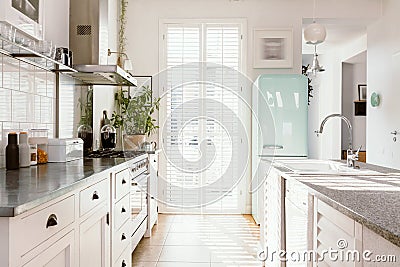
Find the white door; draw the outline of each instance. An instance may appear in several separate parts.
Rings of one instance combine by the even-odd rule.
[[[243,57],[243,21],[229,21],[207,22],[188,20],[181,22],[168,22],[161,24],[161,69],[168,69],[160,73],[160,79],[162,103],[160,119],[162,148],[165,153],[161,155],[160,165],[162,197],[161,211],[166,212],[241,213],[245,213],[247,186],[249,178],[247,168],[249,141],[246,132],[250,127],[250,114],[243,96],[244,78],[242,74],[244,62]]]

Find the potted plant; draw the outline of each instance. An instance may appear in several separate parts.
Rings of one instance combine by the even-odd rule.
[[[142,86],[140,91],[133,98],[129,93],[129,89],[121,89],[115,94],[115,98],[118,110],[112,114],[111,122],[115,128],[122,130],[124,149],[129,150],[136,149],[140,149],[141,145],[146,140],[146,136],[150,136],[159,126],[155,124],[156,120],[151,116],[155,111],[159,110],[160,98],[156,98],[152,99],[152,91],[149,86]]]

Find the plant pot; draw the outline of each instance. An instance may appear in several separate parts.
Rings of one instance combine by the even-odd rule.
[[[141,145],[146,141],[146,135],[138,135],[140,134],[131,135],[125,134],[124,137],[124,150],[139,150],[141,149]]]

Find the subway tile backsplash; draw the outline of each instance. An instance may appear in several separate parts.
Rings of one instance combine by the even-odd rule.
[[[26,130],[30,128],[45,128],[49,129],[49,137],[54,137],[55,130],[56,76],[54,73],[45,71],[28,64],[7,56],[0,55],[0,141],[4,140],[4,134],[9,130]],[[6,144],[2,144],[0,151],[0,168],[4,167],[5,163],[4,148]]]

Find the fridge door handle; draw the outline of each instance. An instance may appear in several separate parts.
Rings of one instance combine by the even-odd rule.
[[[266,144],[268,145],[263,145],[264,150],[265,148],[270,149],[284,149],[284,146],[282,145]]]

